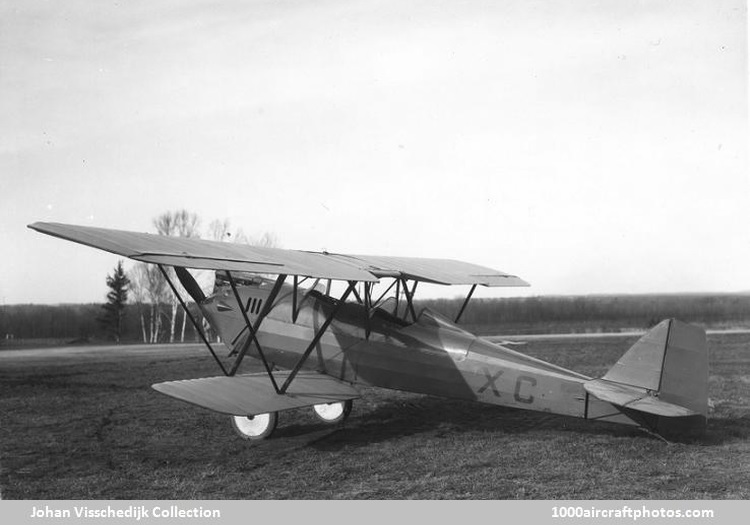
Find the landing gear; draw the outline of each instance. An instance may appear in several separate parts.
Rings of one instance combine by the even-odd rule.
[[[338,423],[344,421],[348,416],[352,408],[352,400],[347,400],[347,401],[313,405],[313,410],[316,417],[325,423],[332,424]]]
[[[269,413],[261,414],[254,416],[232,416],[232,425],[237,433],[244,439],[249,440],[262,440],[270,437],[276,428],[278,421],[278,415],[275,411]]]

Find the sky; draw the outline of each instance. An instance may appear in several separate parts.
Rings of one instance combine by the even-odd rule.
[[[530,289],[481,290],[477,295],[723,292],[750,291],[750,182],[748,167],[748,73],[747,14],[744,0],[586,0],[432,1],[369,0],[165,1],[0,0],[0,304],[104,301],[106,279],[119,257],[27,230],[27,223],[46,221],[153,232],[152,219],[165,211],[184,209],[197,213],[206,227],[212,219],[228,219],[252,236],[272,232],[284,248],[345,253],[454,258],[517,274],[531,283]],[[466,291],[442,287],[433,294],[456,295]]]

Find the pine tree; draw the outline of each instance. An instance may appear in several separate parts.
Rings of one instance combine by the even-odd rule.
[[[128,288],[130,281],[126,275],[122,265],[122,261],[118,261],[118,263],[114,270],[113,275],[108,275],[106,279],[106,283],[110,290],[107,295],[107,303],[103,304],[104,314],[98,320],[105,329],[114,339],[116,343],[120,342],[125,307],[128,297]]]

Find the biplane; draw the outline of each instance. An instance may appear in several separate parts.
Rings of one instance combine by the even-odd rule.
[[[330,424],[339,423],[348,417],[354,400],[361,396],[358,386],[366,385],[636,426],[668,438],[701,432],[706,427],[708,364],[705,333],[701,328],[668,318],[639,339],[603,377],[592,378],[524,354],[468,332],[458,324],[477,286],[494,287],[529,286],[522,278],[485,267],[453,260],[355,255],[275,249],[195,239],[53,223],[34,223],[28,227],[43,233],[158,266],[219,369],[221,375],[159,383],[152,387],[162,394],[230,416],[234,428],[243,438],[254,440],[268,438],[277,426],[279,412],[309,406],[318,418]],[[469,286],[468,294],[454,317],[448,318],[427,308],[418,312],[414,299],[419,283]],[[214,348],[197,317],[187,307],[185,291],[226,347],[222,352]],[[206,294],[189,270],[214,270],[216,279],[212,293]],[[262,362],[261,372],[246,373],[248,356]]]

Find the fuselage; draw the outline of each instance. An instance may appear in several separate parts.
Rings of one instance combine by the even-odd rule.
[[[591,378],[498,345],[464,330],[432,311],[423,310],[414,322],[407,322],[391,308],[385,307],[368,310],[361,304],[351,302],[343,304],[303,365],[307,369],[319,371],[346,382],[586,418],[630,424],[635,424],[613,406],[588,395],[582,385]],[[336,300],[315,290],[296,290],[291,286],[284,286],[258,328],[257,338],[267,359],[276,367],[290,369],[295,366],[337,304]],[[230,351],[236,352],[250,335],[232,289],[223,285],[201,304],[201,309]],[[263,282],[236,288],[250,322],[255,324],[269,297],[271,284]],[[247,354],[252,357],[260,357],[254,344]]]

